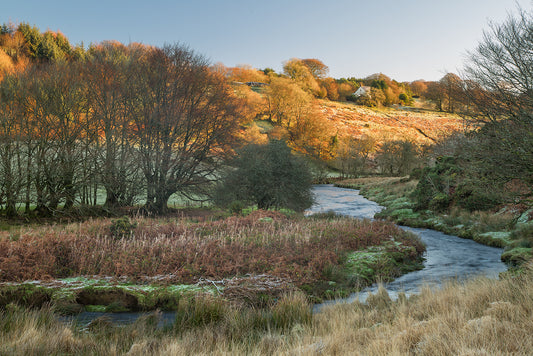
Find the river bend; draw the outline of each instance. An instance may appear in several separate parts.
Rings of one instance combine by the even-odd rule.
[[[416,233],[426,245],[424,269],[408,273],[391,282],[384,285],[393,300],[399,292],[404,292],[408,295],[418,292],[424,284],[438,286],[450,279],[462,280],[469,277],[482,276],[497,278],[499,273],[506,270],[506,265],[499,260],[503,249],[486,246],[471,240],[448,235],[434,230],[405,227],[400,228]],[[339,214],[360,218],[373,218],[375,214],[384,208],[376,203],[368,200],[359,194],[358,190],[335,187],[331,185],[317,185],[313,188],[315,196],[315,203],[308,213],[314,213],[332,211]],[[358,293],[354,293],[343,301],[349,302],[357,299],[363,302],[370,293],[376,293],[378,285],[372,285]],[[338,302],[336,299],[317,306],[314,310],[319,310],[322,305]]]

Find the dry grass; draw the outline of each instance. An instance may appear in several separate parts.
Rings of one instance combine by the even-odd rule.
[[[326,354],[350,354],[356,344],[359,354],[372,355],[403,355],[407,354],[434,355],[492,355],[509,354],[530,355],[533,351],[533,318],[533,285],[530,275],[519,280],[494,281],[487,279],[479,279],[463,285],[450,283],[441,290],[424,289],[419,296],[408,302],[386,303],[380,308],[356,305],[338,305],[317,316],[323,320],[316,320],[322,326],[318,331],[322,336]],[[334,315],[344,315],[343,319],[332,322]],[[324,330],[335,330],[328,335]]]
[[[420,242],[390,223],[341,218],[326,220],[298,218],[290,219],[279,213],[258,211],[246,217],[233,217],[219,221],[196,223],[173,221],[162,222],[154,219],[138,219],[131,235],[117,238],[110,236],[111,221],[104,219],[63,226],[49,226],[20,229],[15,237],[7,233],[0,241],[0,281],[17,281],[90,275],[126,277],[132,280],[142,280],[146,277],[167,276],[167,281],[178,283],[196,282],[200,278],[220,279],[237,275],[266,273],[289,279],[296,285],[313,282],[320,278],[326,267],[338,265],[345,253],[364,249],[390,240],[391,236],[406,246],[416,246],[412,256],[405,256],[414,260],[424,250]]]
[[[435,140],[439,140],[450,135],[455,132],[465,131],[465,120],[457,115],[437,112],[416,112],[389,108],[377,109],[368,108],[350,103],[323,101],[321,108],[329,121],[336,131],[352,137],[358,137],[365,135],[374,138],[379,142],[386,140],[407,140],[421,144],[433,144]]]
[[[424,289],[420,294],[409,299],[402,297],[393,303],[383,291],[369,300],[368,304],[341,304],[325,308],[310,320],[306,316],[305,300],[296,296],[287,299],[271,313],[269,328],[253,328],[251,323],[259,316],[230,310],[218,315],[217,323],[205,322],[195,328],[164,330],[156,329],[149,317],[130,327],[113,327],[101,322],[85,331],[54,321],[49,311],[6,310],[0,319],[0,354],[27,355],[37,354],[156,355],[318,355],[532,355],[533,349],[533,263],[529,263],[523,275],[500,280],[476,279],[463,284],[450,283],[439,290]]]

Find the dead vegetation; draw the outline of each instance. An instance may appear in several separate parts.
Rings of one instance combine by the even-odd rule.
[[[339,265],[347,252],[362,250],[369,246],[377,246],[393,238],[404,245],[415,247],[407,258],[416,259],[425,249],[418,240],[390,223],[342,218],[326,219],[288,218],[280,212],[256,211],[245,217],[231,217],[223,220],[195,223],[172,220],[165,221],[145,218],[115,221],[101,219],[75,224],[21,228],[11,232],[4,232],[0,240],[0,282],[15,282],[79,276],[107,276],[117,278],[126,278],[132,281],[146,281],[146,277],[157,277],[161,283],[195,283],[201,278],[216,280],[249,274],[256,275],[266,274],[291,281],[296,286],[320,280],[326,267]]]

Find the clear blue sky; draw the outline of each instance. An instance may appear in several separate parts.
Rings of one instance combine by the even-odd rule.
[[[490,20],[501,23],[509,12],[515,12],[517,3],[528,10],[533,7],[532,0],[296,0],[156,0],[146,1],[128,0],[86,0],[82,1],[6,0],[0,7],[0,22],[27,22],[43,30],[61,30],[73,44],[117,40],[124,43],[135,42],[159,46],[176,42],[185,43],[197,52],[206,56],[214,63],[221,62],[228,66],[247,64],[257,68],[271,67],[280,72],[283,62],[291,58],[318,58],[330,67],[330,75],[334,77],[364,77],[378,71],[400,81],[412,81],[417,79],[436,80],[442,77],[446,71],[456,72],[462,65],[466,51],[474,48]]]

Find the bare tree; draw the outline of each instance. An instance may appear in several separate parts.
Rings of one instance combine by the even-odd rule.
[[[50,211],[56,210],[61,202],[67,209],[73,206],[82,180],[79,174],[79,166],[85,159],[82,144],[82,138],[86,133],[84,132],[86,116],[85,88],[82,82],[78,66],[71,63],[57,63],[45,66],[38,74],[38,78],[35,82],[31,94],[37,105],[34,115],[33,128],[37,134],[36,165],[35,181],[38,198],[38,208]]]
[[[469,52],[469,59],[464,72],[465,81],[471,101],[476,106],[478,118],[490,121],[494,121],[504,118],[531,118],[533,114],[533,14],[518,8],[518,16],[511,16],[502,24],[491,23],[489,29],[485,31],[482,40],[474,51]]]
[[[142,193],[142,185],[141,178],[135,163],[132,134],[132,124],[127,114],[126,107],[128,100],[126,93],[132,66],[136,66],[138,48],[125,46],[119,43],[111,42],[105,42],[97,46],[92,46],[85,68],[85,74],[87,83],[88,101],[91,108],[89,121],[95,126],[91,131],[97,134],[93,142],[97,154],[95,163],[99,168],[98,176],[100,181],[105,188],[106,194],[105,205],[109,207],[126,206],[131,205],[135,202],[135,198]],[[98,189],[97,185],[94,190]]]
[[[18,77],[13,76],[4,80],[1,84],[0,92],[2,93],[0,103],[0,202],[4,206],[4,210],[8,216],[12,216],[16,214],[17,210],[17,205],[24,186],[24,177],[22,173],[23,164],[23,146],[19,128],[21,120],[20,100],[24,95],[24,89]]]
[[[469,174],[493,180],[494,186],[498,187],[512,179],[524,180],[529,184],[533,183],[533,13],[519,8],[517,16],[510,15],[504,23],[500,24],[491,23],[482,40],[474,51],[469,53],[469,58],[464,72],[466,92],[472,105],[470,114],[473,118],[486,123],[483,128],[474,134],[477,143],[470,148],[464,156]]]
[[[166,211],[169,197],[176,192],[187,195],[193,193],[202,192],[208,182],[214,179],[217,167],[221,162],[221,157],[227,150],[238,122],[238,105],[231,89],[221,75],[210,70],[207,61],[187,48],[179,45],[147,50],[145,59],[135,66],[135,72],[130,81],[130,92],[129,113],[135,125],[134,131],[139,157],[139,161],[146,183],[146,209],[151,212],[160,213]]]

